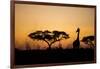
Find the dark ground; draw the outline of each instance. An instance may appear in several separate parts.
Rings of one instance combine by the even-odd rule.
[[[93,61],[95,57],[94,56],[94,49],[91,49],[87,48],[89,49],[85,49],[79,48],[81,49],[68,49],[62,50],[64,49],[59,49],[45,50],[27,50],[25,51],[24,49],[24,51],[16,49],[15,50],[15,64],[18,65],[26,65],[35,64],[39,64],[54,63],[61,63],[76,62],[91,61]]]

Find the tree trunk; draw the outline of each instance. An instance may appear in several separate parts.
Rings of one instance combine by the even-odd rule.
[[[51,49],[51,45],[49,43],[48,47],[49,45],[48,49],[50,50]]]
[[[48,41],[44,40],[48,45],[49,46],[48,49],[51,49],[51,45],[56,42],[62,40],[60,39],[55,41],[54,41],[50,43]]]
[[[48,49],[51,49],[51,44],[49,44],[49,42],[45,40],[44,40],[48,45]]]

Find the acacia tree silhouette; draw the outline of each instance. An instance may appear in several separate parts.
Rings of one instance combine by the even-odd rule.
[[[70,36],[66,33],[62,31],[55,31],[51,32],[47,30],[43,31],[37,31],[29,34],[28,36],[34,40],[42,40],[46,42],[47,43],[49,47],[47,48],[51,49],[51,45],[54,43],[63,39],[68,39],[69,37]]]
[[[80,40],[85,43],[86,44],[87,44],[92,48],[94,48],[94,43],[92,41],[96,40],[94,38],[94,36],[86,36],[82,38],[84,39]]]

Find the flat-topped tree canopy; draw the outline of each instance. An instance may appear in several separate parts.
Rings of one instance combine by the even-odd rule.
[[[51,32],[47,30],[43,31],[37,31],[33,32],[28,35],[31,39],[36,40],[42,40],[46,42],[48,45],[50,49],[52,47],[50,46],[54,43],[63,39],[68,39],[69,37],[69,35],[63,31],[53,31]]]
[[[94,48],[94,44],[95,43],[91,42],[95,40],[95,36],[91,35],[90,36],[86,36],[82,38],[84,39],[80,40],[86,44],[90,45],[93,49]]]

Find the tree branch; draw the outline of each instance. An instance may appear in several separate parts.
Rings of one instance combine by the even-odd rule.
[[[61,40],[62,39],[57,39],[59,40],[56,40],[50,43],[50,46],[56,42]]]
[[[48,41],[44,39],[43,41],[45,41],[48,45],[50,48],[50,45]]]

